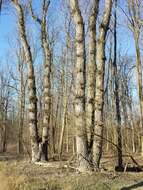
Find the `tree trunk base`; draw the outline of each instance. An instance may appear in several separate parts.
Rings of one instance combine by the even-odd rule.
[[[115,166],[115,171],[122,172],[124,171],[124,166]]]

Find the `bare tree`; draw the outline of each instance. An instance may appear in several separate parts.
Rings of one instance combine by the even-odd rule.
[[[42,17],[40,18],[35,15],[32,8],[32,4],[30,2],[30,9],[32,17],[32,18],[40,24],[41,40],[41,45],[43,50],[44,58],[44,107],[43,128],[42,140],[41,149],[41,160],[48,160],[48,139],[49,141],[48,133],[50,121],[50,116],[51,98],[51,80],[50,82],[51,76],[51,52],[50,45],[48,37],[47,27],[47,16],[48,8],[50,4],[50,1],[48,0],[43,0],[42,3]]]
[[[89,57],[87,75],[87,92],[86,111],[86,125],[88,136],[89,148],[92,149],[94,133],[94,105],[95,93],[96,75],[96,23],[98,14],[99,4],[99,0],[94,0],[91,9],[91,13],[89,19]]]
[[[117,165],[120,169],[121,168],[123,167],[122,152],[122,142],[121,125],[121,112],[120,108],[119,91],[119,80],[117,70],[117,12],[116,14],[117,8],[117,0],[115,0],[115,4],[114,17],[114,52],[113,69],[114,76],[115,90],[115,94],[116,110],[117,126],[117,141],[118,149],[117,147],[118,155],[118,161]]]
[[[36,90],[35,77],[33,63],[32,55],[31,51],[30,46],[27,39],[26,32],[25,24],[24,11],[22,6],[19,2],[18,0],[11,0],[17,11],[18,15],[19,33],[20,40],[23,47],[26,61],[28,68],[28,85],[29,103],[29,110],[28,108],[29,114],[28,112],[29,120],[30,138],[31,142],[32,156],[32,161],[34,162],[39,160],[39,145],[38,141],[39,141],[37,125],[37,101]]]
[[[85,54],[84,33],[84,27],[83,18],[79,7],[78,0],[70,0],[70,5],[71,11],[75,25],[76,35],[75,33],[76,52],[76,56],[75,75],[75,105],[74,103],[75,111],[75,115],[76,135],[76,141],[77,153],[79,165],[78,169],[83,172],[84,172],[89,169],[89,164],[87,160],[88,154],[88,146],[86,129],[85,112],[85,57],[84,52]]]
[[[96,51],[96,62],[97,66],[96,75],[96,85],[95,104],[95,126],[94,130],[96,135],[95,135],[93,147],[93,159],[97,168],[99,167],[101,157],[102,153],[102,144],[103,128],[104,124],[103,115],[104,95],[104,81],[105,63],[105,44],[106,36],[108,29],[110,19],[112,4],[112,0],[105,0],[105,7],[104,11],[103,18],[99,26],[99,35],[97,40]]]
[[[25,57],[24,55],[23,48],[19,48],[19,51],[15,54],[17,54],[18,64],[18,68],[20,81],[19,94],[19,123],[18,140],[18,145],[17,150],[18,154],[24,153],[23,152],[23,131],[24,123],[25,107],[25,98],[26,82],[28,80],[25,80],[24,73],[24,61]]]

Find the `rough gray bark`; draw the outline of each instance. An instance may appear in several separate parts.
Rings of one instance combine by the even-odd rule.
[[[120,169],[121,168],[123,167],[122,152],[122,142],[121,125],[121,113],[120,108],[119,91],[119,86],[118,82],[119,82],[117,75],[118,75],[117,68],[117,17],[116,13],[117,5],[117,0],[115,0],[115,4],[114,21],[114,54],[113,69],[114,75],[115,91],[115,98],[116,110],[117,126],[117,152],[118,158],[117,165]]]
[[[142,70],[141,57],[139,45],[139,35],[136,30],[134,33],[135,46],[136,50],[136,58],[137,74],[138,85],[139,101],[140,108],[141,124],[141,153],[143,156],[143,133],[142,135],[143,131],[143,95],[142,80]]]
[[[22,154],[23,152],[23,131],[24,123],[25,101],[25,89],[24,72],[24,59],[23,61],[24,54],[23,49],[22,47],[19,51],[18,56],[17,54],[18,62],[18,67],[20,78],[20,86],[19,91],[20,89],[19,100],[19,124],[18,139],[18,143],[17,152],[18,154]]]
[[[22,46],[23,46],[24,50],[25,57],[28,68],[28,90],[29,106],[28,111],[29,111],[28,115],[29,119],[30,140],[31,140],[32,160],[34,162],[39,160],[39,147],[38,138],[37,119],[37,99],[36,92],[35,77],[33,63],[32,55],[31,51],[27,38],[26,34],[25,23],[24,12],[22,6],[19,2],[18,0],[11,0],[17,11],[18,15],[19,34]]]
[[[98,14],[99,4],[99,0],[94,0],[93,3],[91,10],[91,13],[89,19],[89,56],[87,74],[87,92],[86,111],[86,124],[88,140],[89,148],[90,149],[89,152],[91,151],[93,143],[94,123],[94,106],[95,92],[96,74],[96,23]]]
[[[48,38],[47,33],[47,22],[46,18],[49,5],[50,1],[43,0],[43,10],[42,19],[41,32],[41,36],[42,46],[44,54],[44,91],[44,113],[43,124],[42,141],[42,153],[41,158],[42,160],[46,160],[48,159],[47,155],[48,157],[48,130],[50,122],[50,117],[51,99],[51,83],[50,79],[51,75],[51,52]]]
[[[43,126],[42,137],[41,150],[41,160],[47,161],[48,159],[48,149],[49,133],[48,135],[50,124],[50,117],[51,99],[51,80],[50,82],[51,76],[51,51],[48,37],[47,26],[47,15],[48,9],[50,2],[49,0],[43,0],[42,3],[42,18],[40,18],[36,17],[34,13],[32,8],[32,4],[30,2],[30,8],[31,14],[34,20],[38,22],[40,24],[41,40],[41,44],[44,55],[44,107]]]
[[[103,122],[103,114],[104,96],[104,81],[105,63],[105,40],[109,24],[111,11],[112,5],[112,0],[105,0],[105,8],[102,21],[99,26],[99,36],[97,41],[96,60],[97,67],[96,78],[96,86],[95,105],[95,126],[94,131],[95,129],[95,134],[93,146],[93,160],[95,164],[95,167],[99,168],[101,156],[102,156],[102,140],[104,123]]]
[[[85,57],[84,52],[85,54],[84,34],[84,25],[83,20],[80,9],[79,8],[78,0],[70,0],[70,6],[75,26],[76,34],[75,38],[76,48],[76,55],[75,74],[75,96],[74,94],[75,100],[74,108],[75,110],[75,117],[76,135],[76,139],[77,157],[79,165],[78,167],[79,171],[84,172],[88,170],[89,170],[89,164],[87,160],[88,154],[88,147],[86,130],[85,111]]]

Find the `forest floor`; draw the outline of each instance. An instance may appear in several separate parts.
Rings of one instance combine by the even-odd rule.
[[[143,190],[143,172],[138,172],[134,167],[132,172],[127,170],[123,172],[115,172],[114,167],[115,157],[110,158],[104,157],[102,160],[102,165],[104,169],[100,172],[96,172],[87,174],[79,174],[76,170],[66,167],[67,163],[66,161],[52,161],[49,163],[40,165],[38,164],[33,164],[29,162],[31,161],[21,159],[15,155],[4,154],[0,154],[0,190],[132,190],[136,189],[139,190]],[[125,158],[124,161],[125,163],[129,163],[128,167],[135,165],[130,158]],[[135,156],[136,161],[143,166],[143,159],[139,156]]]

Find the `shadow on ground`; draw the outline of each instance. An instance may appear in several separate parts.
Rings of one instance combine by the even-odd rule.
[[[0,162],[3,161],[13,161],[17,160],[17,161],[22,159],[22,156],[16,155],[10,155],[6,154],[5,156],[5,154],[3,155],[2,156],[0,152]]]
[[[134,172],[132,173],[137,172],[143,172],[143,166],[139,167],[133,166],[129,166],[125,169],[124,167],[120,168],[119,167],[115,167],[115,171],[120,172]]]
[[[129,185],[131,186],[121,188],[120,190],[133,190],[134,188],[134,190],[138,188],[141,188],[141,186],[143,190],[143,181],[140,182],[132,185]]]

